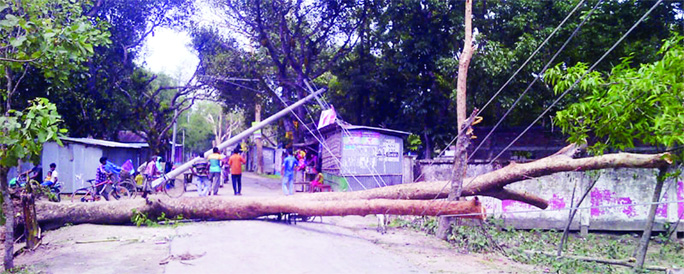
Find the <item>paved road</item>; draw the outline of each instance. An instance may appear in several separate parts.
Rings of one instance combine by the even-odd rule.
[[[227,221],[223,222],[208,222],[178,227],[177,236],[170,242],[170,253],[173,259],[166,265],[165,273],[350,273],[419,273],[424,272],[398,255],[393,254],[367,240],[357,237],[351,230],[321,222],[300,222],[295,225],[272,221]],[[247,172],[243,177],[243,196],[283,196],[279,180],[260,177]],[[219,191],[219,196],[233,196],[232,186],[227,185]],[[363,221],[361,217],[346,217]],[[183,257],[196,259],[182,261]],[[188,197],[196,194],[188,191]],[[306,195],[301,192],[294,195]]]
[[[394,229],[384,235],[376,231],[377,222],[373,216],[363,217],[350,216],[317,218],[316,221],[293,224],[261,220],[186,223],[176,228],[92,225],[88,224],[62,227],[56,231],[45,231],[42,245],[36,251],[23,253],[15,259],[15,265],[30,265],[29,272],[42,273],[218,273],[493,273],[509,272],[528,273],[535,271],[495,255],[460,254],[448,244],[419,232]],[[243,176],[243,196],[260,196],[265,198],[283,196],[279,179],[268,179],[248,173]],[[233,199],[232,187],[226,186],[218,193],[228,199]],[[15,250],[19,250],[23,243],[15,244]],[[193,196],[197,192],[190,191],[184,195]],[[295,197],[306,193],[296,193]]]

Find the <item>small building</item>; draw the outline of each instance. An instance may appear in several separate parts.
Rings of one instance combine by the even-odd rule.
[[[48,173],[50,163],[56,163],[60,181],[63,182],[62,193],[71,193],[76,189],[86,186],[85,181],[95,178],[96,169],[99,165],[99,161],[100,157],[105,156],[113,163],[117,165],[122,165],[126,160],[130,159],[135,167],[143,163],[148,157],[148,144],[144,143],[125,143],[85,138],[77,138],[61,137],[63,146],[59,146],[56,142],[49,142],[44,144],[41,161],[44,175]]]
[[[271,147],[266,146],[262,146],[263,164],[263,172],[266,174],[276,174],[276,170],[279,172],[280,170],[279,165],[277,169],[276,168],[276,149]],[[255,145],[249,147],[249,150],[245,158],[247,162],[246,166],[246,170],[252,172],[257,172],[257,149]]]
[[[334,189],[341,191],[352,191],[401,184],[403,175],[403,138],[409,135],[409,133],[390,129],[349,125],[342,123],[332,123],[321,128],[320,132],[324,136],[319,148],[321,159],[321,167],[326,183],[332,185]]]

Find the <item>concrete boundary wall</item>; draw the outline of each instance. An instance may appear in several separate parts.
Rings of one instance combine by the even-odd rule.
[[[638,231],[643,229],[650,205],[629,205],[634,204],[650,203],[656,182],[657,169],[639,169],[621,168],[582,172],[564,172],[523,181],[508,186],[508,188],[535,194],[549,200],[549,206],[545,211],[520,202],[486,197],[481,198],[489,215],[503,218],[506,224],[523,229],[554,229],[561,230],[566,226],[571,205],[579,201],[586,188],[596,179],[596,184],[580,207],[592,207],[587,209],[579,209],[571,225],[572,230]],[[657,210],[655,230],[663,230],[665,223],[676,223],[684,214],[684,178],[666,180],[660,202],[672,201],[672,203],[660,205]],[[418,177],[422,172],[427,180],[447,180],[445,176],[453,166],[450,161],[425,167],[418,163],[414,170]],[[468,176],[485,173],[499,167],[488,166],[489,165],[469,165]],[[679,224],[678,231],[684,231],[684,221]],[[573,203],[573,188],[575,192]],[[620,206],[607,208],[605,206]]]

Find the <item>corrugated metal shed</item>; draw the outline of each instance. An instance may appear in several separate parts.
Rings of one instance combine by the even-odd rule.
[[[390,129],[361,126],[332,124],[321,129],[324,139],[320,149],[322,157],[321,161],[326,180],[340,190],[358,190],[393,185],[402,183],[403,149],[403,137],[410,133]]]
[[[95,174],[96,170],[99,165],[99,158],[103,156],[108,157],[108,160],[118,165],[123,164],[126,160],[130,159],[136,167],[148,158],[147,143],[124,143],[102,140],[83,138],[73,138],[65,137],[61,139],[64,145],[60,147],[56,142],[49,142],[44,145],[41,161],[44,175],[48,172],[50,163],[56,163],[59,174],[59,179],[63,184],[62,193],[70,193],[74,190],[84,186],[86,180],[95,178]],[[77,179],[81,176],[81,180]]]

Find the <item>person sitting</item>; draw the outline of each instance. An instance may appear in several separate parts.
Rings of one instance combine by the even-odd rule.
[[[35,166],[31,169],[27,171],[20,174],[20,177],[24,177],[21,179],[27,179],[26,181],[34,180],[41,184],[43,179],[42,174],[42,167],[40,164]]]
[[[314,192],[317,190],[322,191],[322,190],[327,188],[330,189],[330,186],[324,184],[324,178],[323,174],[319,172],[316,176],[310,183],[310,192]]]
[[[58,177],[58,173],[56,170],[56,164],[54,163],[49,164],[50,170],[48,171],[48,175],[45,179],[41,185],[50,187],[54,185],[57,185],[59,179]]]

